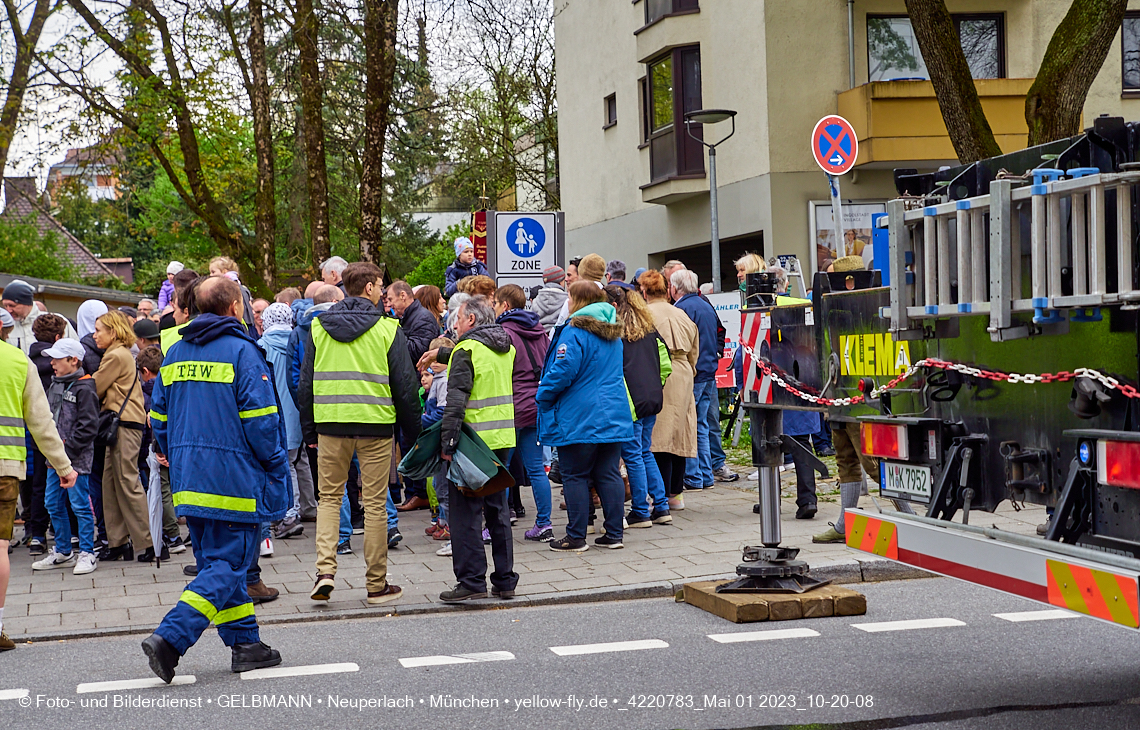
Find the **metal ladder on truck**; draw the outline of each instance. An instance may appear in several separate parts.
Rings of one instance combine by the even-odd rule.
[[[1076,168],[1065,171],[1047,168],[1031,170],[1031,184],[1014,188],[1012,178],[993,180],[989,194],[925,206],[902,198],[887,203],[891,275],[890,306],[882,310],[896,339],[921,339],[927,321],[966,316],[988,316],[991,340],[1000,341],[1030,336],[1030,324],[1017,324],[1012,315],[1032,313],[1033,330],[1047,331],[1048,326],[1099,319],[1101,305],[1132,305],[1140,300],[1133,276],[1132,201],[1140,182],[1140,172],[1102,173],[1097,168]],[[1064,291],[1066,267],[1071,273],[1071,292]],[[1028,253],[1022,241],[1024,227],[1029,229]],[[1112,222],[1108,220],[1109,203],[1115,209]]]

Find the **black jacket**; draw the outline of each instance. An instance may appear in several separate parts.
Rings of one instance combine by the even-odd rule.
[[[313,379],[315,351],[311,331],[305,334],[305,348],[298,391],[302,433],[305,444],[316,444],[318,434],[341,437],[382,438],[393,436],[394,424],[354,423],[315,423],[313,412]],[[399,327],[387,355],[390,387],[396,412],[396,421],[402,432],[413,438],[420,432],[421,407],[418,394],[420,386],[419,378],[409,356],[406,337]],[[320,323],[330,336],[342,343],[353,342],[386,315],[368,300],[360,297],[348,297],[320,315]]]
[[[43,354],[44,350],[51,348],[54,343],[47,343],[36,341],[30,347],[29,358],[35,365],[46,394],[50,386],[54,373],[51,364],[51,358]]]
[[[92,468],[94,452],[94,443],[99,423],[100,401],[96,392],[95,381],[81,369],[74,374],[61,378],[54,376],[48,392],[48,399],[60,438],[64,443],[66,453],[76,471],[81,474],[89,474]]]
[[[440,324],[431,313],[417,301],[413,300],[400,319],[401,327],[407,340],[407,349],[414,366],[430,347],[430,342],[441,335]]]
[[[450,455],[456,450],[475,374],[469,350],[456,348],[450,351],[448,359],[450,366],[448,378],[447,403],[444,409],[441,430],[441,442],[443,453]],[[497,353],[508,353],[511,347],[511,341],[505,330],[499,324],[479,325],[465,333],[458,341],[476,340]]]
[[[85,350],[85,355],[82,362],[82,366],[85,372],[93,375],[99,369],[105,350],[98,348],[92,334],[88,334],[80,340]]]
[[[658,344],[661,339],[658,332],[654,331],[634,342],[623,338],[623,368],[626,384],[633,402],[638,419],[656,415],[661,412],[663,405],[663,386],[660,375],[661,367]]]

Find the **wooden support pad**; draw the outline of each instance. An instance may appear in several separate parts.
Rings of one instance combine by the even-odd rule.
[[[683,595],[685,602],[736,623],[742,623],[859,615],[866,614],[866,599],[864,595],[846,587],[829,585],[800,594],[786,593],[716,593],[716,587],[728,581],[690,583],[684,586]]]

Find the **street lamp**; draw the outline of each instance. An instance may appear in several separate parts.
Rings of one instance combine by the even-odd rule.
[[[717,199],[716,164],[716,147],[731,137],[735,131],[735,119],[736,111],[724,109],[702,109],[684,113],[686,133],[693,139],[708,148],[710,183],[710,192],[712,281],[714,293],[721,293],[721,270]],[[704,125],[716,124],[726,120],[732,120],[732,128],[728,135],[716,142],[711,144],[693,135],[690,126],[692,122]]]

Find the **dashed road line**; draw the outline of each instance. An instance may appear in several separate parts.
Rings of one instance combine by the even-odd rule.
[[[359,671],[359,666],[354,663],[331,663],[327,664],[279,667],[252,670],[241,673],[241,680],[247,680],[300,676],[306,676],[353,672]]]
[[[1054,609],[1052,610],[1045,610],[1005,613],[996,613],[991,615],[997,618],[1012,622],[1022,622],[1067,619],[1080,618],[1080,616],[1074,613],[1064,610]]]
[[[0,690],[0,701],[7,700],[18,700],[29,696],[30,692],[28,689],[9,689],[5,690]]]
[[[784,629],[707,635],[709,639],[723,644],[745,642],[799,638],[808,638],[820,636],[819,632],[805,628],[794,628],[792,629]]]
[[[76,690],[78,694],[87,693],[166,687],[193,684],[197,681],[195,675],[179,675],[174,677],[173,681],[168,685],[157,677],[140,679],[85,683],[79,684]]]
[[[440,655],[405,658],[398,659],[403,668],[410,668],[474,663],[513,660],[515,656],[511,652],[503,651],[451,655]]]
[[[557,655],[565,656],[641,650],[668,648],[668,644],[663,641],[654,639],[652,640],[643,640],[564,646],[550,647],[551,651]]]
[[[861,624],[850,624],[854,628],[871,633],[948,627],[965,626],[964,622],[949,618],[932,618],[928,619],[919,619]]]

